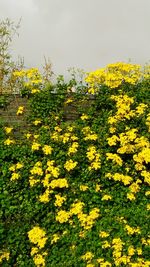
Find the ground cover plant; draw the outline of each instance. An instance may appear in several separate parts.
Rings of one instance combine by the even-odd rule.
[[[15,130],[11,125],[2,125],[0,132],[0,151],[1,203],[0,220],[1,245],[0,264],[5,267],[10,266],[67,267],[107,267],[112,266],[146,267],[150,266],[150,222],[149,214],[150,206],[149,200],[150,194],[150,112],[149,108],[150,98],[150,70],[149,66],[142,67],[138,65],[119,62],[87,74],[78,81],[74,73],[67,83],[62,76],[58,77],[55,83],[45,83],[38,69],[20,70],[14,71],[13,77],[20,86],[20,94],[28,98],[30,109],[27,121],[28,130],[21,131],[22,138],[16,139]],[[26,107],[20,106],[16,111],[17,116],[22,117],[26,112]],[[72,112],[72,117],[67,115]]]

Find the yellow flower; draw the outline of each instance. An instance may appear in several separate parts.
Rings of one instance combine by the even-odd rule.
[[[19,115],[23,114],[24,110],[24,106],[19,106],[19,107],[16,114]]]
[[[57,221],[60,223],[63,223],[68,221],[70,217],[70,216],[69,212],[68,212],[64,210],[61,210],[57,213],[56,220]]]
[[[100,160],[96,160],[92,162],[91,163],[89,167],[89,170],[93,170],[91,169],[97,170],[101,168],[101,164]]]
[[[42,166],[41,162],[36,162],[34,166],[30,171],[31,174],[33,175],[37,175],[42,176],[43,175],[43,171],[41,167]]]
[[[48,188],[43,194],[39,196],[39,201],[43,203],[48,203],[50,199],[49,196],[50,192]]]
[[[41,146],[39,143],[33,142],[31,149],[34,151],[39,150]]]
[[[87,261],[91,261],[94,256],[95,255],[91,252],[87,252],[82,256],[81,257],[82,259]]]
[[[85,238],[86,232],[84,231],[80,231],[79,234],[80,239],[81,238]]]
[[[43,256],[44,255],[38,254],[36,254],[33,258],[34,262],[37,267],[45,267],[46,265],[45,264],[45,260]]]
[[[128,234],[130,235],[134,235],[132,234],[136,233],[140,234],[141,232],[139,227],[135,227],[137,228],[133,227],[129,226],[130,225],[125,225],[125,229],[126,229]]]
[[[0,256],[0,263],[2,263],[3,259],[9,260],[10,254],[10,253],[6,251],[2,252],[4,251],[1,251]]]
[[[147,204],[147,209],[149,212],[150,208],[150,204]]]
[[[111,200],[112,198],[110,195],[106,194],[102,197],[101,201],[102,199],[102,201],[104,200],[108,201],[106,200]]]
[[[86,114],[82,114],[81,118],[80,116],[81,120],[87,120],[89,118]]]
[[[135,252],[135,250],[133,246],[129,246],[128,249],[128,254],[129,256],[133,256]]]
[[[72,170],[76,167],[78,163],[73,161],[74,160],[69,159],[71,160],[66,161],[65,165],[64,163],[64,168],[68,171]]]
[[[24,165],[22,163],[18,162],[16,165],[16,169],[20,169],[23,168]]]
[[[102,248],[105,249],[112,247],[111,246],[109,242],[107,241],[103,241],[102,244]]]
[[[28,234],[29,240],[34,244],[38,244],[36,245],[40,248],[43,248],[45,245],[47,240],[46,233],[43,229],[38,226],[34,226],[36,227],[32,227],[34,228],[28,232]]]
[[[123,161],[120,156],[114,153],[115,154],[111,153],[106,153],[106,159],[109,160],[109,159],[112,160],[112,161],[120,166],[122,166],[123,162]]]
[[[32,187],[39,182],[40,182],[40,179],[37,179],[36,177],[36,179],[32,176],[30,176],[29,179],[29,183],[31,187]]]
[[[85,190],[89,189],[89,187],[85,185],[80,185],[80,190],[83,191],[87,191]]]
[[[78,149],[79,145],[77,142],[73,142],[71,146],[70,146],[67,154],[69,155],[72,154],[76,153]]]
[[[36,120],[32,123],[36,126],[40,124],[41,124],[41,120]]]
[[[14,163],[13,165],[9,167],[10,172],[11,171],[15,171],[16,169],[16,165]]]
[[[143,103],[140,103],[136,108],[136,112],[138,115],[142,115],[144,112],[147,107],[148,109],[148,105]]]
[[[38,139],[39,135],[35,134],[37,135],[34,135],[34,139]]]
[[[32,135],[33,134],[28,133],[24,135],[27,137],[25,138],[29,139]]]
[[[9,138],[5,140],[4,143],[4,144],[9,146],[10,145],[15,143],[15,141]]]
[[[145,192],[145,196],[149,196],[150,194],[150,190],[149,190]]]
[[[61,237],[57,234],[54,234],[52,237],[51,244],[56,243],[60,238]]]
[[[70,214],[73,215],[81,214],[82,212],[83,207],[85,204],[83,202],[79,201],[75,203],[74,203],[71,205]]]
[[[141,248],[137,248],[136,250],[138,255],[142,255],[142,249]]]
[[[141,174],[141,176],[145,177],[144,178],[144,182],[145,182],[150,185],[150,172],[146,171],[142,171]]]
[[[54,188],[58,187],[59,188],[64,188],[64,187],[68,188],[68,183],[66,179],[65,178],[61,178],[59,179],[55,179],[50,182],[49,186],[54,189]]]
[[[66,197],[63,197],[58,194],[54,196],[56,197],[56,199],[54,205],[60,207],[61,207],[63,203],[66,199]]]
[[[70,99],[66,100],[64,104],[68,104],[73,102],[73,99],[68,98]]]
[[[48,145],[44,145],[44,147],[42,149],[45,155],[50,155],[51,154],[53,149],[52,148],[52,147]]]
[[[40,90],[38,89],[32,89],[31,92],[33,94],[40,92]],[[42,81],[42,80],[41,79],[41,81]]]
[[[100,231],[99,236],[99,237],[104,238],[108,237],[109,235],[110,234],[104,231]]]
[[[36,247],[32,247],[31,250],[31,254],[30,252],[31,256],[32,256],[38,253],[38,248]]]
[[[127,193],[127,199],[131,200],[131,201],[136,199],[134,194],[132,193]]]
[[[103,191],[101,189],[101,185],[97,184],[96,183],[95,191],[98,192]]]
[[[20,174],[16,173],[13,173],[10,180],[13,181],[14,180],[18,180],[20,178]]]
[[[88,133],[84,139],[84,140],[88,141],[86,140],[90,140],[94,141],[98,139],[98,135],[94,133],[89,133],[89,135]]]
[[[107,139],[109,146],[114,146],[118,143],[116,142],[120,140],[119,139],[116,135],[114,135],[109,138],[107,138]]]
[[[73,245],[69,248],[72,250],[73,250],[77,247],[74,245]]]
[[[109,129],[110,133],[114,133],[116,130],[116,128],[114,127],[110,127]]]
[[[13,128],[14,127],[4,127],[6,134],[10,134],[12,132]]]

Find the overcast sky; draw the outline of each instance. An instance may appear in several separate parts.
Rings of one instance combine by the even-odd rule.
[[[15,38],[13,45],[12,52],[15,59],[19,55],[24,57],[26,67],[31,67],[35,66],[40,67],[44,61],[44,56],[49,57],[53,65],[53,70],[57,73],[65,73],[69,67],[75,67],[82,68],[86,71],[93,70],[104,66],[109,63],[120,61],[128,62],[129,59],[135,63],[143,64],[150,61],[150,0],[0,0],[0,19],[4,19],[8,17],[16,22],[22,17],[21,26],[19,32],[20,36]]]

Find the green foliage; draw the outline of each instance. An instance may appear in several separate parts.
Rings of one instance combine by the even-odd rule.
[[[113,266],[117,266],[113,243],[115,239],[120,238],[123,243],[122,254],[127,256],[130,264],[121,262],[118,266],[136,266],[131,263],[137,263],[139,258],[143,258],[144,266],[148,266],[149,250],[148,236],[149,232],[149,216],[148,203],[149,179],[142,177],[142,170],[149,171],[149,150],[141,164],[141,169],[136,168],[135,154],[140,159],[139,153],[145,150],[145,146],[149,149],[149,126],[146,122],[149,115],[149,102],[150,96],[149,91],[150,85],[149,80],[144,80],[135,85],[123,84],[117,89],[111,89],[103,84],[96,95],[87,94],[88,86],[82,82],[77,82],[74,76],[70,81],[65,82],[63,76],[59,76],[56,83],[30,96],[29,101],[30,105],[29,130],[25,132],[22,140],[16,140],[13,131],[8,134],[6,129],[2,129],[0,135],[0,146],[1,208],[1,223],[0,230],[2,251],[10,251],[10,258],[2,260],[2,266],[35,266],[34,259],[35,255],[31,255],[31,249],[38,245],[31,242],[28,234],[36,225],[45,230],[47,239],[44,248],[38,249],[40,254],[47,252],[44,258],[46,267],[60,266],[64,267],[79,266],[84,267],[91,263],[96,267],[101,266],[98,262],[98,258],[103,258],[103,263],[107,261]],[[134,111],[135,116],[127,118],[122,116],[126,115],[124,102],[118,108],[111,95],[119,98],[121,94],[135,98],[128,112]],[[126,152],[122,153],[116,152],[121,146],[119,142],[111,146],[107,140],[114,135],[124,134],[127,136],[128,130],[130,135],[126,141],[128,146]],[[58,212],[62,210],[71,215],[72,204],[78,202],[84,202],[83,210],[74,214],[65,222],[61,223],[57,218]],[[66,179],[69,187],[54,186],[54,188],[46,187],[43,182],[47,174],[50,174],[49,183],[54,180]],[[116,115],[120,107],[124,113],[114,125],[110,125],[109,118]],[[91,227],[87,228],[90,212],[99,209],[99,216],[95,219],[91,219]],[[122,159],[122,165],[106,157],[108,153],[116,154]],[[122,181],[106,178],[107,173],[113,174],[118,173],[123,175]],[[50,190],[50,201],[41,202],[39,197],[44,194],[46,189]],[[135,110],[140,103],[148,104],[146,108],[138,115]],[[94,160],[90,160],[87,153],[91,146],[95,146]],[[94,256],[89,262],[81,257],[90,251]],[[67,199],[60,206],[55,203],[58,195]],[[77,115],[71,120],[64,116],[68,110]],[[134,183],[133,192],[135,199],[131,199],[126,196],[131,190],[130,186]],[[69,163],[70,170],[64,166],[70,159],[78,164],[74,167]],[[110,234],[105,238],[99,236],[102,230]],[[134,246],[134,255],[129,255],[129,246]],[[138,141],[139,137],[146,138],[146,145]],[[125,176],[132,177],[132,182],[125,183]],[[55,233],[60,237],[56,242],[52,242]],[[37,163],[39,168],[35,174],[32,173]],[[135,138],[131,129],[137,129],[137,134]],[[8,139],[16,141],[11,144],[5,144]],[[48,169],[48,163],[54,161],[53,167]],[[32,180],[39,180],[34,186],[30,185]],[[77,151],[72,146],[74,142],[78,143]],[[87,214],[85,226],[81,219]],[[18,178],[12,179],[14,173],[20,174]],[[141,182],[137,191],[136,187],[138,178]],[[142,255],[138,255],[137,249],[142,248]],[[104,241],[108,241],[108,247],[104,247]],[[130,145],[134,146],[134,151],[130,151]],[[23,167],[16,167],[18,163],[22,163]],[[76,90],[73,94],[71,91],[74,86]],[[93,168],[92,162],[98,165]],[[126,226],[131,228],[128,233]],[[110,132],[114,126],[115,132]],[[38,148],[32,148],[38,143]]]

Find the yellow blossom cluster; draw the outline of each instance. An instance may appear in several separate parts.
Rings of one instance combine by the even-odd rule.
[[[134,181],[129,187],[129,193],[127,193],[127,198],[130,200],[135,200],[135,194],[140,191],[140,185],[138,185],[142,183],[143,182],[139,179],[137,179],[135,183]]]
[[[97,170],[101,168],[101,164],[100,155],[96,150],[96,147],[94,146],[89,146],[86,153],[87,157],[90,162],[90,166],[87,168],[90,170],[95,169],[93,170]]]
[[[82,259],[88,262],[90,262],[93,258],[94,257],[93,253],[88,251],[89,252],[87,252],[82,256],[81,257]]]
[[[148,109],[148,105],[143,103],[140,103],[136,108],[135,112],[137,115],[138,116],[143,115],[146,109],[147,107]]]
[[[144,147],[138,154],[134,154],[133,156],[133,160],[136,162],[135,167],[137,170],[141,170],[145,169],[145,166],[142,164],[146,163],[146,164],[150,163],[150,148],[146,147]]]
[[[68,153],[66,153],[70,156],[72,154],[76,153],[78,149],[79,145],[78,142],[73,142],[70,147],[69,146]]]
[[[49,186],[53,189],[57,187],[60,188],[64,188],[64,187],[68,188],[68,183],[66,179],[64,178],[59,178],[61,179],[56,179],[52,180],[49,184]]]
[[[31,176],[29,178],[29,182],[31,187],[35,185],[36,183],[40,182],[40,180],[39,176],[43,176],[43,172],[44,173],[42,169],[42,164],[39,160],[38,163],[37,161],[31,170],[30,169]]]
[[[45,155],[51,155],[52,151],[53,150],[51,146],[47,145],[44,145],[42,149]]]
[[[106,159],[108,160],[112,160],[112,162],[118,164],[120,166],[122,166],[123,162],[123,161],[120,156],[115,153],[114,154],[112,153],[106,153]]]
[[[104,176],[107,178],[112,179],[115,181],[119,181],[123,183],[124,185],[128,185],[132,182],[133,178],[127,175],[122,174],[118,173],[110,174],[112,173],[108,173]]]
[[[60,172],[59,167],[54,166],[55,162],[54,160],[48,160],[47,163],[47,167],[44,172],[41,167],[41,163],[39,162],[38,161],[30,171],[32,175],[36,175],[36,177],[34,176],[32,176],[29,178],[30,186],[34,186],[37,182],[41,182],[42,183],[45,188],[45,192],[41,195],[39,197],[40,202],[46,203],[49,202],[50,198],[50,194],[53,193],[53,189],[58,188],[68,188],[68,183],[66,179],[64,178],[58,178],[60,174]],[[66,198],[59,196],[61,195],[57,195],[55,204],[59,207],[65,199]],[[37,175],[41,176],[45,176],[40,180],[38,177],[37,179]],[[53,179],[56,178],[58,179]]]
[[[104,231],[100,231],[99,236],[99,237],[104,238],[108,237],[110,234],[108,232]]]
[[[121,264],[122,263],[127,264],[129,259],[125,257],[122,256],[122,253],[124,242],[122,242],[121,238],[114,238],[112,241],[113,254],[113,258],[115,263],[115,266],[120,266]]]
[[[31,147],[32,151],[36,151],[40,149],[41,146],[42,145],[34,141]]]
[[[42,176],[43,175],[42,164],[39,160],[38,162],[36,162],[32,169],[31,168],[30,172],[32,175],[37,175]]]
[[[98,258],[97,261],[100,265],[98,266],[103,267],[110,267],[113,265],[109,262],[104,260],[104,258]]]
[[[88,230],[92,228],[95,221],[100,215],[99,213],[99,209],[98,208],[94,208],[89,212],[89,216],[88,214],[85,214],[81,212],[77,214],[77,216],[79,220],[81,225],[84,229],[84,230]]]
[[[84,230],[88,230],[91,229],[96,219],[100,216],[98,208],[94,208],[87,214],[83,213],[83,208],[85,204],[79,200],[71,205],[70,211],[61,210],[57,213],[56,217],[56,221],[60,221],[58,222],[63,223],[68,221],[71,223],[72,225],[72,221],[71,220],[69,221],[70,218],[74,215],[76,215],[80,223]]]
[[[43,80],[42,81],[42,76],[39,71],[38,68],[31,68],[26,70],[24,69],[23,71],[23,69],[19,71],[14,71],[13,75],[17,78],[22,80],[20,81],[22,81],[24,86],[25,86],[31,90],[31,93],[35,93],[41,91],[37,88],[35,88],[33,87],[41,84],[42,84]]]
[[[127,224],[125,226],[126,232],[127,230],[128,235],[139,234],[141,234],[140,228],[138,227],[132,227]]]
[[[91,130],[89,126],[85,126],[87,127],[83,127],[82,132],[85,136],[84,139],[86,141],[90,140],[91,141],[96,141],[98,139],[98,135],[93,131]]]
[[[135,116],[135,114],[133,110],[131,110],[131,106],[134,102],[134,98],[129,96],[125,94],[122,94],[118,95],[112,95],[111,98],[113,100],[116,102],[116,106],[117,110],[115,115],[108,118],[108,123],[111,125],[113,125],[121,121],[125,121],[126,119],[130,120],[129,119]]]
[[[51,137],[51,139],[57,142],[62,142],[64,144],[68,143],[70,141],[77,141],[78,139],[78,137],[72,134],[73,128],[74,127],[68,127],[68,131],[63,133],[64,134],[60,134],[61,131],[62,133],[62,128],[61,128],[58,126],[57,126],[53,129],[56,131],[52,132]]]
[[[99,86],[101,85],[105,85],[109,87],[110,88],[117,88],[124,82],[128,83],[133,85],[137,83],[140,79],[142,77],[141,66],[136,64],[132,64],[121,62],[116,62],[118,63],[109,64],[104,68],[99,69],[95,71],[88,73],[87,78],[86,76],[85,80],[89,85],[90,87],[88,91],[89,93],[93,94],[97,92]]]
[[[54,205],[58,207],[61,207],[63,203],[66,199],[66,197],[63,197],[59,194],[55,195],[55,197],[56,199]]]
[[[150,184],[150,171],[143,170],[141,173],[141,176],[145,177],[144,178],[144,182],[148,184],[149,186]]]
[[[43,229],[38,226],[34,226],[36,227],[32,227],[34,228],[28,232],[28,236],[30,241],[31,242],[36,245],[39,247],[37,248],[43,248],[45,245],[47,240],[46,233]]]
[[[22,163],[18,162],[17,164],[14,164],[9,167],[9,169],[12,173],[10,180],[13,181],[18,180],[20,177],[20,172],[17,171],[20,170],[22,168],[23,168],[24,165]]]
[[[90,188],[86,185],[80,185],[80,190],[83,191],[83,192],[88,190]]]
[[[64,210],[60,210],[60,212],[59,210],[56,216],[56,221],[58,221],[60,223],[64,223],[68,221],[70,217],[70,213]]]
[[[0,251],[0,265],[2,263],[5,258],[7,261],[8,261],[10,257],[10,253],[7,251]]]
[[[82,119],[80,120],[84,120],[83,121],[88,119],[89,118],[88,115],[87,115],[83,113],[80,118]]]
[[[28,237],[31,243],[32,243],[37,246],[36,247],[32,247],[31,250],[31,256],[33,256],[33,260],[36,266],[39,267],[45,267],[45,260],[44,256],[48,255],[47,254],[47,252],[40,253],[40,250],[44,248],[47,240],[46,233],[43,229],[38,226],[34,226],[28,233]]]
[[[68,159],[64,165],[64,167],[68,172],[72,170],[76,167],[78,163],[77,162],[72,160],[71,158],[69,161]]]
[[[82,211],[82,210],[85,204],[83,202],[79,201],[76,202],[71,205],[70,214],[73,215],[77,215],[83,212]]]

